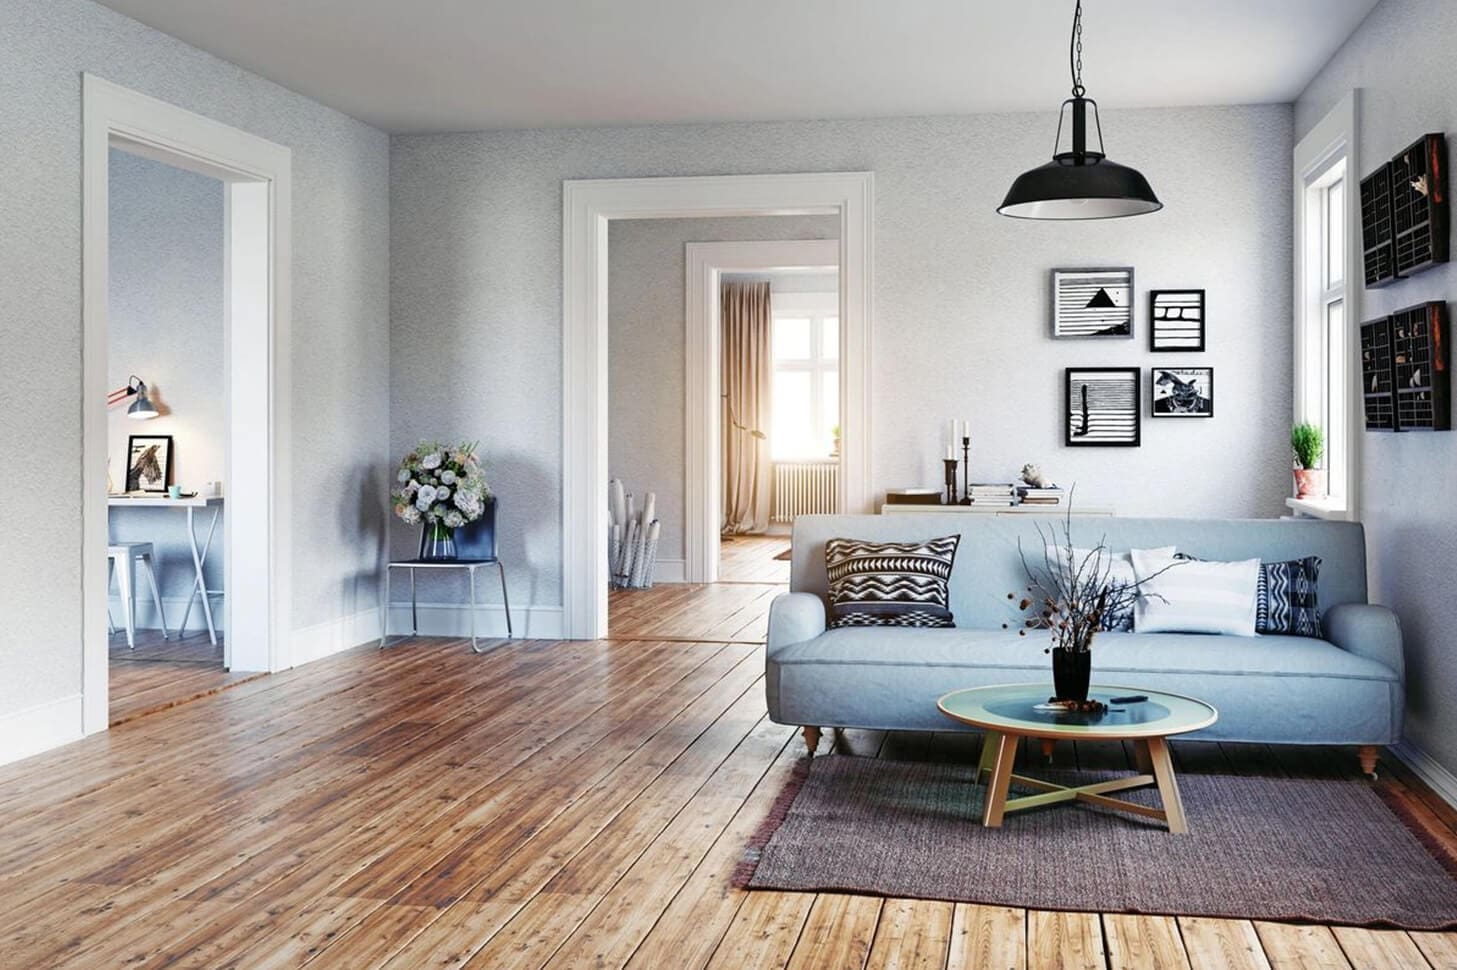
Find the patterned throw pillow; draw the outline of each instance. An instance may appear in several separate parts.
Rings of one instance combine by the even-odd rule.
[[[1312,555],[1302,559],[1271,563],[1262,563],[1257,590],[1257,632],[1274,633],[1319,638],[1323,636],[1318,605],[1318,575],[1322,560]]]
[[[826,547],[826,565],[829,581],[830,627],[877,626],[922,627],[954,627],[949,604],[948,583],[960,537],[955,535],[921,542],[877,543],[838,538],[828,540]]]
[[[1257,584],[1256,632],[1322,638],[1323,634],[1318,606],[1318,575],[1322,561],[1320,557],[1312,556],[1300,559],[1281,562],[1262,562]],[[1195,557],[1180,553],[1175,558],[1194,561],[1200,561]]]

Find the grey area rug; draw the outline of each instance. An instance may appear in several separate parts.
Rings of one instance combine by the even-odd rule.
[[[970,765],[902,762],[839,755],[814,758],[788,787],[745,856],[735,882],[750,889],[817,890],[969,902],[1040,909],[1245,918],[1442,930],[1457,926],[1457,883],[1452,860],[1436,856],[1365,781],[1187,774],[1178,778],[1192,832],[1173,836],[1153,821],[1079,803],[1008,814],[1001,830],[979,825],[983,786],[975,785]],[[1112,772],[1028,772],[1062,783],[1087,783]],[[1156,790],[1121,793],[1131,799],[1157,804]]]

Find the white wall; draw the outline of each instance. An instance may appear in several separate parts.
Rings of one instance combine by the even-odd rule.
[[[639,495],[654,490],[662,528],[658,557],[665,575],[683,560],[686,444],[684,414],[686,388],[685,309],[686,243],[743,240],[838,239],[838,218],[829,216],[796,217],[639,220],[614,222],[609,231],[609,475],[623,480],[626,488]]]
[[[973,477],[1007,477],[1032,460],[1063,482],[1077,482],[1084,502],[1114,502],[1124,514],[1276,515],[1288,490],[1291,108],[1271,106],[1108,112],[1103,126],[1113,158],[1142,168],[1168,207],[1157,215],[1103,223],[1041,224],[1004,219],[993,211],[1014,176],[1048,157],[1057,118],[1048,112],[957,118],[497,132],[392,139],[392,434],[397,450],[422,433],[481,435],[504,502],[504,548],[520,584],[517,596],[541,604],[560,604],[561,372],[561,181],[566,178],[873,170],[876,177],[876,263],[872,393],[876,487],[940,482],[940,431],[951,416],[973,419]],[[1218,371],[1219,414],[1211,421],[1145,421],[1142,449],[1065,449],[1060,429],[1064,365],[1212,364]],[[1126,342],[1052,342],[1048,335],[1048,271],[1055,266],[1135,265],[1139,293],[1136,340]],[[1198,358],[1147,353],[1145,294],[1149,287],[1204,287],[1209,291],[1210,352]]]
[[[1457,626],[1457,602],[1452,595],[1452,564],[1457,558],[1457,523],[1445,491],[1457,477],[1457,432],[1362,435],[1361,516],[1366,525],[1372,575],[1371,598],[1393,607],[1400,617],[1406,641],[1408,707],[1407,735],[1449,771],[1457,772],[1457,712],[1450,702],[1457,685],[1452,655]],[[1360,88],[1359,176],[1364,176],[1426,132],[1457,132],[1457,80],[1451,72],[1453,39],[1457,37],[1457,5],[1444,0],[1384,0],[1313,81],[1296,104],[1296,129],[1306,133],[1349,89]],[[1430,300],[1451,301],[1457,294],[1457,264],[1448,263],[1385,288],[1365,290],[1362,318],[1372,319],[1399,308]],[[1449,137],[1448,160],[1457,159]],[[1448,191],[1457,186],[1448,174]]]
[[[81,73],[87,71],[293,148],[293,328],[294,622],[309,629],[374,607],[386,488],[388,354],[388,140],[385,134],[86,0],[6,0],[1,4],[0,113],[0,221],[0,349],[0,454],[45,456],[58,471],[44,505],[31,501],[0,502],[0,614],[0,716],[76,695],[81,684],[80,384],[81,298]]]
[[[134,373],[148,383],[150,395],[164,414],[145,422],[126,417],[126,403],[112,408],[108,415],[108,452],[112,477],[118,491],[125,488],[128,440],[130,435],[171,435],[173,439],[173,482],[190,491],[224,477],[225,402],[223,397],[224,303],[224,201],[221,181],[112,149],[109,164],[110,268],[108,354],[109,388],[121,388]],[[110,530],[113,540],[152,541],[169,623],[175,627],[195,577],[183,516],[167,509],[111,509]],[[223,588],[222,520],[205,565],[210,588]],[[204,629],[200,609],[194,609],[189,627]],[[150,604],[144,582],[139,589],[138,606]],[[148,625],[156,620],[149,609],[137,615]],[[113,590],[113,616],[119,617],[119,593]]]

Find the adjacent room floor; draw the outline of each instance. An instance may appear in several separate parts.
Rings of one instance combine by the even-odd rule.
[[[158,630],[139,630],[135,632],[134,647],[128,647],[124,633],[117,632],[109,640],[109,720],[113,727],[142,715],[190,701],[260,675],[229,672],[223,665],[223,646],[211,644],[205,631],[164,640]]]
[[[590,642],[517,641],[474,656],[461,640],[414,640],[385,651],[364,647],[129,721],[107,733],[0,770],[0,962],[13,967],[236,966],[552,968],[874,968],[1393,967],[1452,966],[1457,936],[1200,919],[1046,912],[904,899],[734,890],[730,873],[804,752],[797,729],[766,721],[762,649],[746,631],[761,629],[767,597],[741,602],[724,586],[664,587],[632,595],[635,621],[622,620],[621,639]],[[1355,771],[1351,753],[1186,743],[1176,748],[1182,771]],[[889,758],[970,758],[972,738],[950,734],[907,736],[846,731],[840,750]],[[1457,813],[1390,763],[1380,783],[1411,806],[1447,845],[1457,846]],[[1085,766],[1114,764],[1123,749],[1078,746],[1055,756]],[[718,643],[692,640],[693,630],[728,633]]]

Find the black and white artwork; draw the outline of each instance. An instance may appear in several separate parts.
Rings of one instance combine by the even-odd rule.
[[[1150,350],[1157,352],[1201,352],[1205,350],[1205,291],[1201,289],[1185,290],[1154,290],[1150,292]]]
[[[1133,268],[1124,268],[1053,269],[1052,277],[1053,337],[1058,338],[1131,338],[1133,334]]]
[[[1109,446],[1139,447],[1141,435],[1140,415],[1141,383],[1139,368],[1082,367],[1065,370],[1065,444],[1077,447]]]
[[[172,435],[130,435],[128,441],[128,454],[126,478],[126,492],[166,492],[170,477],[172,456]]]
[[[1214,368],[1200,367],[1196,368],[1154,368],[1151,372],[1153,395],[1152,413],[1154,417],[1163,418],[1167,417],[1208,418],[1214,415]]]

